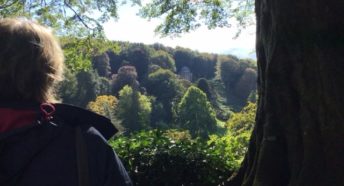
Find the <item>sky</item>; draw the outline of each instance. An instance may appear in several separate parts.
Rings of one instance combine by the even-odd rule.
[[[233,38],[237,31],[235,28],[217,28],[209,31],[205,26],[189,33],[184,33],[177,37],[162,37],[154,33],[154,28],[162,21],[154,19],[149,21],[136,15],[139,9],[127,5],[118,9],[119,19],[116,21],[109,21],[103,25],[107,38],[111,40],[124,41],[147,44],[160,43],[166,46],[174,47],[178,46],[188,48],[202,52],[222,54],[230,54],[235,55],[241,58],[250,58],[255,59],[255,27],[253,26],[243,31],[239,37],[235,39]]]

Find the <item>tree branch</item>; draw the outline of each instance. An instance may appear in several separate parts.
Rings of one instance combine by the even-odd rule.
[[[70,4],[65,1],[67,0],[64,0],[64,4],[71,10],[72,10],[74,14],[83,25],[88,29],[93,29],[88,26],[88,25],[84,20],[79,14]]]
[[[0,9],[5,9],[13,5],[19,1],[17,0],[13,1],[11,3],[0,5]]]

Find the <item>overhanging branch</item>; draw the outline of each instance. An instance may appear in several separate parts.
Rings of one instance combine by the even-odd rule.
[[[13,1],[9,3],[1,5],[0,4],[0,9],[4,9],[9,7],[13,5],[18,2],[18,0],[14,0],[16,1]]]
[[[88,25],[80,15],[70,4],[65,1],[64,0],[64,4],[72,11],[73,11],[74,14],[81,23],[88,29],[93,29],[88,26]]]

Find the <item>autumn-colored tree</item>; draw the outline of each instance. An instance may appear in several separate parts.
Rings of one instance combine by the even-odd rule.
[[[108,118],[114,123],[115,120],[116,122],[115,114],[115,110],[117,106],[118,101],[116,97],[115,96],[101,95],[102,96],[98,96],[94,101],[89,102],[87,108],[95,112]]]

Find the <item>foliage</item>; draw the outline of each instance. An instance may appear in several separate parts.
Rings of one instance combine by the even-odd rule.
[[[31,17],[46,25],[57,29],[60,35],[73,35],[79,37],[104,37],[103,28],[102,24],[109,20],[118,18],[117,10],[120,5],[130,1],[134,4],[141,5],[141,0],[122,0],[118,1],[106,0],[100,0],[96,1],[84,0],[77,1],[71,0],[51,0],[49,1],[7,1],[2,3],[0,7],[0,17],[19,16]],[[184,0],[171,1],[167,0],[154,0],[141,6],[140,13],[141,16],[147,18],[158,18],[163,17],[164,21],[155,30],[163,35],[177,34],[183,32],[188,32],[199,27],[203,24],[207,25],[209,29],[218,27],[231,26],[228,21],[234,17],[240,27],[244,28],[253,22],[252,15],[254,4],[254,0],[242,0],[238,1],[234,0],[227,1],[217,0],[188,1]]]
[[[257,72],[253,69],[251,68],[246,68],[238,81],[235,87],[235,94],[242,99],[246,100],[249,97],[250,93],[256,89],[257,76]]]
[[[66,66],[73,72],[77,72],[81,70],[88,70],[92,67],[91,62],[93,56],[97,56],[102,55],[107,51],[112,52],[119,52],[120,49],[117,43],[106,40],[105,39],[83,38],[65,36],[60,38],[61,46],[62,46],[64,53]]]
[[[230,162],[224,162],[227,163],[231,163],[238,166],[240,165],[246,153],[248,148],[248,144],[251,134],[250,132],[246,132],[237,136],[233,136],[229,134],[227,134],[223,136],[211,135],[209,141],[208,139],[208,144],[211,144],[218,147],[218,149],[215,153],[222,154],[231,154],[233,159],[228,160],[226,160]]]
[[[38,1],[11,1],[1,1],[0,12],[0,17],[23,16],[33,18],[44,24],[54,28],[58,30],[59,35],[63,35],[70,34],[81,37],[86,36],[103,36],[102,30],[103,30],[102,24],[112,18],[118,18],[117,11],[118,1],[106,0],[100,0],[96,1],[84,0],[77,1],[71,0],[60,0]]]
[[[72,71],[73,72],[77,72],[83,70],[89,70],[91,66],[91,62],[89,52],[89,48],[85,48],[84,41],[67,37],[63,38],[61,38],[61,45],[64,52],[65,59],[65,63],[68,69]]]
[[[111,84],[110,80],[104,77],[99,77],[99,95],[110,95],[112,93]]]
[[[160,69],[163,69],[158,65],[153,65],[155,64],[151,65],[150,64],[148,71],[149,74],[153,73]]]
[[[57,93],[64,103],[68,103],[71,104],[75,102],[76,95],[78,90],[78,84],[77,79],[74,73],[73,73],[67,68],[65,71],[64,76],[64,80],[61,82],[59,84],[57,88]]]
[[[130,131],[130,132],[148,128],[150,124],[150,116],[152,109],[151,102],[149,98],[147,96],[143,95],[136,90],[127,85],[123,87],[123,88],[119,93],[119,98],[118,105],[116,111],[116,115],[119,120],[121,120],[122,125],[127,129],[125,130]]]
[[[114,126],[121,132],[125,131],[125,128],[121,125],[121,121],[116,117],[115,109],[116,110],[118,102],[117,98],[114,96],[105,95],[101,95],[96,98],[96,100],[89,102],[89,104],[87,106],[88,109],[94,112],[104,116],[110,119]]]
[[[208,82],[214,93],[216,99],[212,105],[214,107],[216,114],[216,118],[222,121],[227,121],[229,118],[232,109],[230,105],[228,105],[226,98],[227,94],[226,90],[222,81],[218,79],[214,79],[212,80],[208,80]]]
[[[173,50],[175,50],[171,47],[165,46],[163,44],[157,43],[153,43],[155,44],[149,45],[157,51],[159,50],[164,51],[172,55],[173,55]]]
[[[197,83],[197,87],[201,90],[206,94],[209,101],[212,101],[214,98],[214,96],[212,92],[211,93],[211,88],[210,88],[208,83],[206,79],[205,78],[202,78],[198,79],[196,83]]]
[[[110,141],[110,145],[114,148],[123,162],[131,177],[135,185],[164,185],[168,186],[183,185],[194,185],[200,186],[217,185],[227,179],[238,166],[232,154],[227,153],[223,153],[223,145],[231,146],[231,143],[218,145],[215,143],[208,143],[200,139],[192,140],[185,130],[180,132],[173,130],[165,131],[155,130],[150,131],[143,131],[132,134],[128,137],[122,136]]]
[[[111,69],[109,61],[110,61],[109,57],[107,53],[102,53],[104,54],[98,55],[93,57],[92,63],[93,67],[97,72],[99,76],[104,77],[109,77],[111,73]]]
[[[222,146],[220,153],[227,154],[232,154],[236,162],[236,163],[240,164],[244,157],[247,151],[249,142],[251,135],[255,122],[256,108],[256,104],[252,103],[248,103],[248,105],[243,108],[241,112],[232,114],[230,119],[226,122],[227,130],[227,134],[223,136],[218,136],[214,135],[210,136],[208,143],[212,143],[218,146]]]
[[[251,132],[253,129],[255,121],[256,109],[256,104],[254,103],[249,102],[246,107],[243,108],[241,112],[233,114],[232,114],[231,118],[227,121],[227,126],[229,130],[231,135],[237,136],[243,133],[247,132]]]
[[[196,87],[192,86],[188,88],[188,89],[178,105],[178,120],[179,126],[185,129],[189,130],[193,137],[198,137],[208,138],[208,135],[216,131],[216,120],[215,113],[211,106],[210,102],[207,99],[206,94]]]
[[[237,83],[246,67],[241,66],[239,62],[234,58],[232,58],[228,56],[222,56],[224,57],[220,58],[220,66],[219,73],[221,77],[221,79],[224,83],[226,87],[235,87],[236,83]]]
[[[250,96],[249,94],[247,101],[248,99],[248,102],[256,103],[258,98],[258,95],[256,90],[252,90],[254,91],[251,91]]]
[[[162,117],[156,121],[163,125],[172,123],[172,104],[176,105],[179,100],[185,91],[192,83],[177,76],[173,71],[167,70],[176,66],[177,69],[186,66],[190,68],[193,74],[193,79],[200,77],[209,82],[213,79],[216,73],[226,87],[224,98],[218,86],[213,86],[203,89],[206,93],[221,120],[227,120],[229,106],[236,110],[240,110],[246,102],[246,99],[255,85],[255,79],[250,77],[256,77],[255,67],[252,61],[246,60],[240,60],[234,56],[226,55],[217,55],[197,52],[192,50],[178,47],[176,49],[164,47],[156,44],[152,46],[118,41],[114,42],[110,41],[103,42],[99,39],[91,39],[91,40],[69,37],[62,37],[62,43],[65,51],[67,68],[74,74],[78,74],[81,71],[90,71],[90,67],[105,77],[96,77],[97,95],[105,95],[112,94],[118,97],[118,92],[126,85],[156,97],[156,104],[162,103],[164,111]],[[147,68],[148,76],[140,80],[133,62],[128,60],[135,61],[136,66]],[[70,103],[80,105],[80,98],[74,93],[74,99],[64,99]],[[88,42],[97,48],[89,49],[87,45]],[[139,56],[143,56],[145,62],[141,63]],[[137,53],[136,57],[129,56],[134,53]],[[227,103],[221,100],[227,98]],[[111,79],[107,74],[112,73]],[[170,62],[161,62],[165,59]],[[160,105],[156,108],[161,111]],[[160,66],[168,68],[163,70]],[[109,93],[109,85],[112,89]]]
[[[110,60],[109,61],[111,69],[111,73],[113,74],[117,73],[118,69],[122,66],[122,55],[121,57],[120,52],[112,51],[108,51],[107,53],[108,55]],[[120,49],[121,51],[121,48]]]
[[[164,129],[169,128],[166,122],[165,122],[167,115],[167,114],[164,108],[163,104],[155,99],[152,99],[152,105],[151,122],[151,126],[154,130],[155,128]]]
[[[128,85],[136,89],[137,90],[139,86],[139,82],[137,80],[137,75],[136,68],[133,66],[126,65],[119,68],[119,69],[117,73],[112,77],[113,79],[112,85],[113,87],[113,91],[116,95],[120,89],[121,90],[125,85]]]
[[[184,66],[191,68],[193,65],[193,61],[197,53],[189,49],[178,47],[174,50],[173,58],[174,57],[177,70],[178,73]]]
[[[147,75],[149,64],[149,59],[151,55],[152,51],[152,49],[143,44],[131,44],[125,48],[123,47],[121,54],[123,56],[123,60],[128,62],[130,64],[126,64],[129,65],[133,66],[136,68],[138,75],[138,80],[141,81],[145,79],[148,74]],[[122,60],[122,64],[123,66],[123,62]]]
[[[174,129],[164,130],[164,135],[169,138],[177,141],[180,140],[191,140],[192,138],[189,131],[187,130],[180,130]]]
[[[160,50],[155,52],[154,52],[150,59],[151,63],[151,64],[160,66],[162,68],[170,70],[173,72],[175,72],[176,71],[175,62],[172,56],[168,53],[164,51]]]
[[[220,56],[219,59],[218,71],[218,75],[222,81],[226,89],[227,104],[233,106],[234,110],[239,111],[246,103],[249,95],[251,91],[255,90],[256,84],[257,73],[253,66],[251,69],[252,63],[246,60],[241,60],[241,61],[236,58],[232,56]]]
[[[163,35],[168,35],[177,34],[190,31],[200,27],[203,24],[207,25],[209,29],[220,27],[231,26],[229,22],[230,19],[235,18],[239,27],[239,29],[253,23],[253,19],[250,15],[253,13],[254,7],[254,0],[243,0],[239,1],[231,0],[227,1],[217,0],[209,0],[193,1],[179,0],[175,1],[163,0],[154,0],[151,2],[146,4],[141,10],[140,15],[146,18],[164,18],[164,22],[159,25],[155,30]]]
[[[103,45],[101,40],[97,39],[90,40],[92,45],[101,47],[92,50],[91,54],[86,52],[91,51],[85,47],[88,40],[64,37],[63,42],[67,56],[66,61],[68,68],[75,72],[85,69],[89,69],[87,63],[90,63],[90,59],[93,59],[93,67],[101,74],[105,75],[111,73],[113,74],[111,83],[113,95],[118,95],[118,91],[125,85],[129,85],[141,91],[155,96],[158,102],[162,103],[167,115],[165,122],[169,123],[172,118],[172,105],[192,83],[178,78],[173,71],[166,71],[160,67],[171,68],[174,66],[179,69],[185,66],[190,68],[194,79],[201,77],[208,81],[215,77],[221,79],[226,88],[226,94],[227,101],[226,105],[230,105],[236,111],[240,110],[246,102],[248,96],[255,88],[256,67],[252,61],[246,59],[242,60],[230,55],[217,55],[205,53],[201,53],[187,49],[178,47],[175,49],[156,45],[150,46],[142,44],[123,42],[113,42],[107,41]],[[217,87],[211,87],[209,92],[213,92],[213,98],[209,97],[218,114],[222,118],[226,118],[228,114],[222,112],[228,108],[218,108],[217,99],[223,99],[217,97]],[[107,59],[107,55],[109,58],[109,64],[103,60],[99,60],[106,63],[103,65],[98,65],[97,58],[102,58]],[[139,79],[136,66],[141,68],[141,73],[148,73],[148,76],[144,75]],[[105,88],[107,83],[102,79],[101,87]],[[166,87],[174,87],[177,88],[173,90]],[[166,64],[163,60],[169,61]],[[101,94],[108,94],[103,91]]]
[[[174,57],[176,65],[177,70],[179,73],[184,66],[188,67],[192,72],[195,80],[196,79],[201,78],[203,77],[209,79],[214,77],[215,75],[217,59],[216,60],[217,56],[205,53],[199,53],[185,48],[177,47],[174,51]]]
[[[149,75],[146,83],[146,87],[149,94],[153,95],[158,99],[156,100],[162,103],[164,108],[167,115],[167,120],[171,120],[172,118],[172,105],[175,100],[182,96],[184,89],[176,75],[172,71],[163,69],[160,69],[150,74]]]
[[[114,119],[114,112],[116,108],[118,101],[116,97],[114,96],[101,95],[96,98],[95,101],[93,101],[89,102],[88,107],[87,105],[88,109],[89,109],[112,120]]]
[[[78,84],[78,90],[75,97],[75,101],[74,104],[85,108],[90,101],[95,100],[97,96],[98,96],[100,91],[99,82],[99,77],[94,71],[90,70],[91,71],[81,71],[76,74],[76,76]]]
[[[194,62],[192,67],[193,75],[194,75],[196,79],[204,77],[205,78],[210,79],[214,77],[215,77],[216,66],[217,60],[217,56],[208,54],[206,53],[200,53],[194,58]]]

